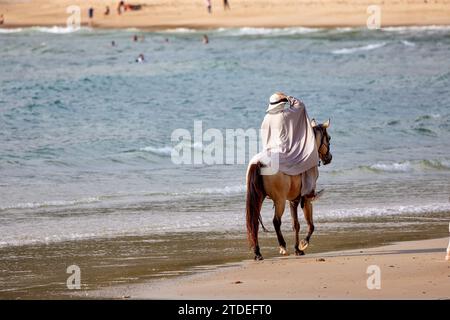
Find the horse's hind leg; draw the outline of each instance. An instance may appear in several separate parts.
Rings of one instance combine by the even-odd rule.
[[[277,235],[278,241],[280,248],[280,254],[284,255],[288,255],[288,253],[286,249],[286,243],[281,232],[281,219],[284,212],[286,200],[281,200],[283,201],[279,201],[275,202],[275,212],[273,220],[274,227]]]
[[[306,238],[300,241],[300,250],[304,250],[308,247],[311,236],[314,231],[313,216],[313,210],[312,203],[311,199],[306,198],[305,197],[303,210],[306,222],[307,222],[308,226],[308,232]]]
[[[290,201],[290,210],[292,219],[293,229],[295,233],[295,245],[294,247],[295,251],[295,255],[304,255],[304,252],[299,249],[299,236],[300,226],[298,218],[298,211],[297,211],[299,203],[299,199],[295,199],[297,200]]]

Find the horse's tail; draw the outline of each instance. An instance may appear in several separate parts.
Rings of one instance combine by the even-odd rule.
[[[260,213],[263,201],[266,195],[263,185],[262,177],[260,173],[261,163],[257,162],[256,164],[251,164],[248,170],[247,177],[247,185],[246,208],[246,216],[247,234],[249,242],[252,247],[256,247],[257,243],[257,238],[259,225],[260,222],[264,230],[267,230],[262,223],[261,215]]]

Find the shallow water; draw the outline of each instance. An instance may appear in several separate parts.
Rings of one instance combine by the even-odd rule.
[[[450,28],[412,27],[370,31],[359,29],[310,29],[306,28],[262,29],[249,28],[209,30],[210,43],[206,46],[201,43],[203,32],[181,29],[162,32],[139,32],[135,30],[84,30],[74,33],[58,28],[0,29],[0,237],[3,290],[14,290],[24,285],[42,285],[54,270],[50,267],[30,268],[30,277],[8,277],[29,260],[32,266],[54,254],[65,258],[83,247],[88,258],[94,253],[93,243],[103,242],[106,256],[114,260],[114,254],[107,244],[128,239],[177,239],[184,236],[194,249],[198,234],[219,234],[221,241],[212,241],[219,248],[236,245],[226,256],[203,260],[171,244],[166,251],[187,261],[181,268],[250,257],[244,240],[245,164],[225,165],[174,165],[170,156],[174,146],[170,136],[175,129],[183,128],[193,132],[194,121],[203,120],[203,129],[259,128],[269,95],[279,89],[305,101],[310,116],[322,121],[330,117],[333,159],[332,165],[320,167],[319,187],[327,190],[315,208],[316,227],[339,237],[338,229],[346,236],[368,224],[388,216],[380,232],[394,230],[426,237],[432,231],[445,236],[448,232],[450,184]],[[140,275],[159,275],[159,269],[170,268],[174,258],[170,257]],[[271,219],[271,204],[267,201],[262,212],[267,225]],[[147,62],[139,65],[133,61],[142,52]],[[136,43],[130,41],[135,32],[146,38]],[[152,243],[146,250],[148,255],[161,249]],[[317,247],[325,249],[330,245],[321,242],[317,234]],[[124,257],[135,259],[139,254],[130,250]],[[201,153],[202,143],[192,149]],[[286,213],[283,225],[291,224]],[[412,221],[399,227],[398,221]],[[35,249],[42,253],[33,259]],[[423,221],[435,221],[433,227]],[[26,258],[19,252],[29,252]]]

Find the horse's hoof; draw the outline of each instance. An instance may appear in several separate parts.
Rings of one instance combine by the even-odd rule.
[[[304,239],[300,241],[300,250],[303,251],[308,247],[309,243],[309,242]]]
[[[289,255],[286,249],[287,248],[281,247],[280,246],[279,252],[281,255],[285,255],[285,256]]]
[[[260,261],[265,259],[261,256],[263,255],[255,255],[254,260],[256,261]]]
[[[295,253],[296,256],[300,256],[305,255],[304,251],[300,250],[296,250]]]

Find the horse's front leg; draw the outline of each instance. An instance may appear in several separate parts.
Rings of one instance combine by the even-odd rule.
[[[284,198],[283,200],[275,202],[275,212],[273,220],[274,227],[277,235],[278,241],[280,248],[279,252],[283,255],[288,255],[288,253],[286,249],[286,243],[281,232],[281,219],[284,212],[286,200]]]
[[[290,201],[290,209],[292,220],[293,229],[295,234],[295,246],[294,244],[295,255],[299,256],[300,255],[304,255],[304,252],[299,249],[299,238],[300,224],[298,218],[298,210],[299,200],[292,200],[294,201]]]
[[[306,249],[308,247],[310,239],[314,231],[313,217],[313,213],[312,200],[306,197],[304,199],[304,205],[303,210],[306,222],[307,222],[308,226],[308,232],[306,238],[300,241],[300,250],[302,251]]]

